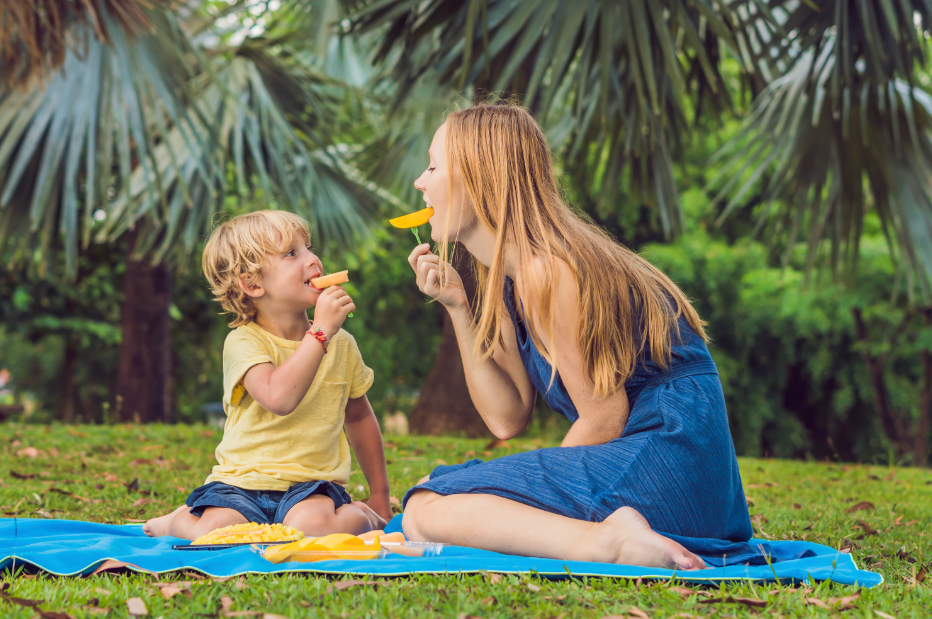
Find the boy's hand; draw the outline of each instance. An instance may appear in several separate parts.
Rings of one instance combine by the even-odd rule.
[[[367,505],[381,517],[387,521],[391,520],[393,515],[392,513],[389,495],[386,493],[384,494],[377,494],[370,497],[367,501]]]
[[[355,310],[355,306],[351,298],[342,286],[334,285],[326,289],[319,297],[317,301],[314,316],[314,326],[319,327],[325,332],[328,337],[332,337],[342,326],[347,316]]]

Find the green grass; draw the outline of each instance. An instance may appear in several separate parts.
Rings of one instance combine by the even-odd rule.
[[[525,617],[598,618],[612,615],[662,617],[841,616],[855,618],[924,618],[932,615],[932,576],[925,581],[923,568],[932,559],[932,472],[914,469],[806,462],[741,459],[741,468],[757,536],[778,539],[803,539],[850,550],[859,565],[883,573],[885,584],[870,590],[824,583],[812,590],[766,583],[684,588],[673,582],[652,583],[610,579],[548,580],[525,576],[473,575],[430,576],[376,580],[380,584],[343,587],[347,580],[304,575],[254,576],[222,581],[179,574],[160,578],[136,573],[108,573],[86,578],[60,578],[4,573],[0,617],[38,617],[34,610],[9,601],[9,596],[44,601],[40,609],[87,617],[128,615],[127,599],[142,598],[151,617],[216,616],[226,599],[231,611],[255,611],[291,617]],[[4,466],[0,471],[0,509],[4,517],[77,519],[117,524],[158,515],[178,505],[209,473],[220,431],[201,426],[29,426],[1,425]],[[550,445],[544,441],[518,438],[489,452],[483,441],[427,437],[386,437],[386,448],[392,495],[401,499],[405,490],[438,463],[453,463],[476,455],[488,458]],[[166,600],[153,582],[190,581],[187,590]],[[752,598],[766,601],[764,609],[737,603],[700,603],[713,598]],[[348,489],[356,498],[368,495],[361,473],[355,471]],[[860,593],[859,597],[846,603],[830,600]],[[27,454],[28,447],[40,451],[34,458]]]

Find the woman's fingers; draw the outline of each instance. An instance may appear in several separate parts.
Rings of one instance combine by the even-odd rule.
[[[413,249],[410,255],[409,253],[408,260],[409,264],[414,271],[417,271],[417,262],[419,257],[425,254],[431,254],[429,244],[425,243],[420,245],[419,245]]]

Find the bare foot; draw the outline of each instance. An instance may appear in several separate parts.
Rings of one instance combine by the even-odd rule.
[[[604,543],[603,548],[610,551],[614,558],[611,562],[632,565],[688,570],[702,569],[706,567],[704,561],[696,555],[688,551],[680,544],[653,531],[645,518],[633,508],[623,506],[598,525]]]
[[[352,504],[361,510],[369,522],[372,530],[383,529],[388,522],[380,516],[371,508],[366,504],[360,501],[354,501]]]
[[[183,510],[188,509],[186,505],[182,505],[171,513],[166,515],[148,520],[143,526],[143,530],[145,534],[151,537],[169,536],[170,524],[176,515]]]

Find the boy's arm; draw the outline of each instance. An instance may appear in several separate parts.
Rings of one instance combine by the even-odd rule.
[[[323,346],[312,335],[306,334],[292,356],[277,368],[272,363],[263,363],[251,367],[243,377],[243,383],[251,396],[264,408],[277,415],[285,416],[293,412],[309,390],[319,368],[324,354]],[[331,339],[340,329],[347,315],[356,308],[342,286],[332,286],[320,294],[315,312],[315,319],[312,328],[319,327]]]
[[[346,408],[344,425],[350,446],[369,485],[370,491],[370,498],[367,505],[388,522],[392,517],[387,474],[382,440],[379,426],[367,397],[363,395],[362,397],[349,399]]]

